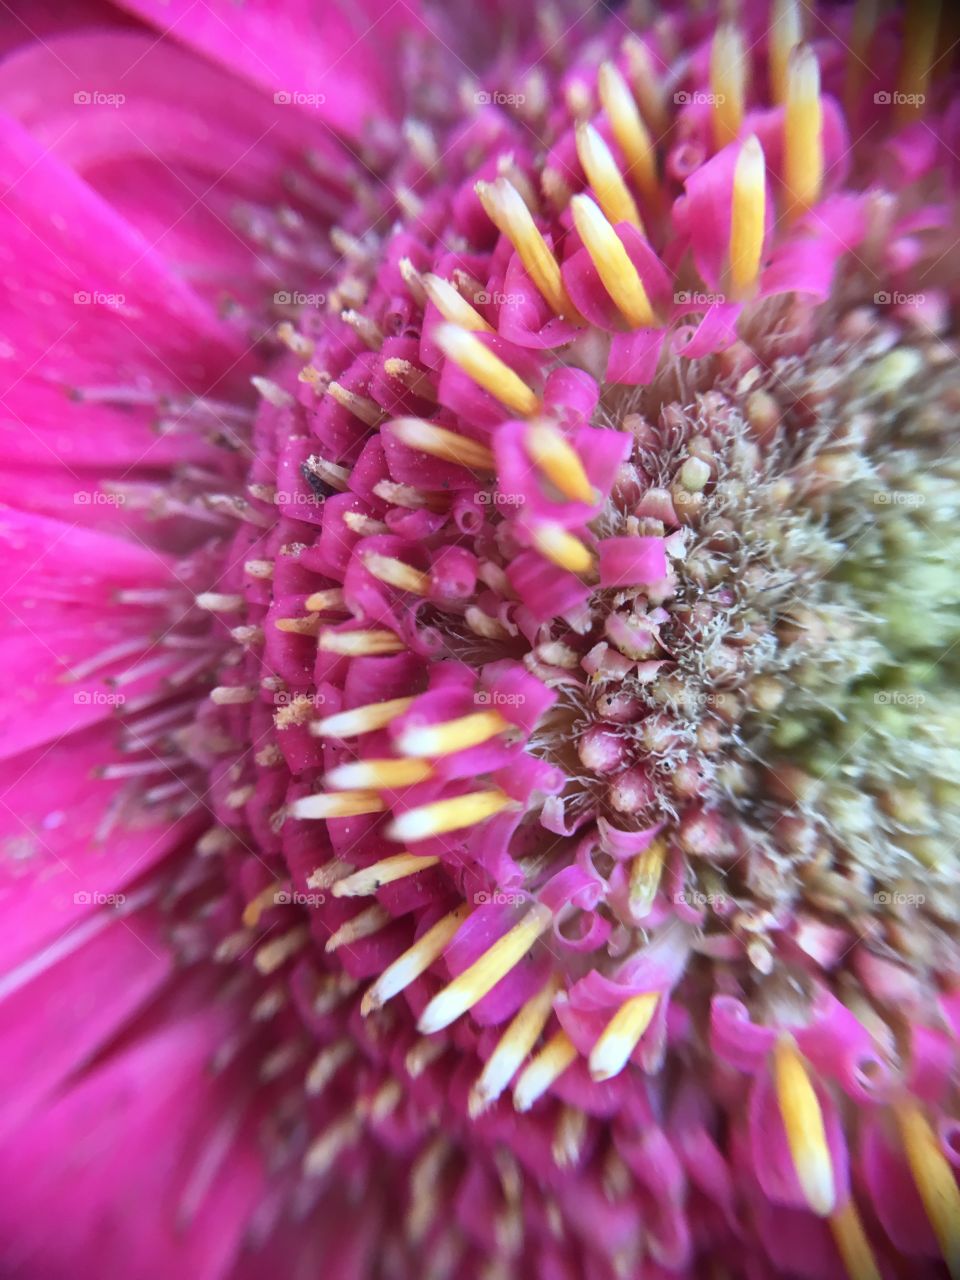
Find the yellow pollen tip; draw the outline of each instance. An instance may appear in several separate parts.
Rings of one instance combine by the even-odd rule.
[[[325,630],[320,633],[317,646],[323,651],[346,656],[374,656],[402,652],[406,647],[404,643],[394,632],[386,630],[364,630],[342,631]]]
[[[563,283],[559,265],[535,223],[532,214],[520,194],[508,179],[501,177],[494,184],[479,182],[476,188],[480,201],[491,220],[514,247],[535,285],[546,301],[557,314],[574,321],[580,318],[569,298]]]
[[[262,913],[280,902],[284,901],[283,892],[290,886],[288,881],[276,881],[265,888],[245,905],[242,915],[242,922],[246,928],[254,928],[258,925]]]
[[[559,567],[575,574],[582,575],[590,573],[594,566],[594,558],[590,550],[574,535],[565,530],[561,525],[551,522],[543,522],[536,527],[533,534],[533,543],[537,550],[547,559]]]
[[[398,749],[406,756],[424,758],[441,757],[479,745],[514,726],[495,710],[487,710],[474,713],[446,722],[412,726],[404,730],[397,740]]]
[[[850,1280],[883,1280],[853,1201],[849,1199],[845,1205],[830,1216],[830,1225],[838,1251]]]
[[[346,922],[330,935],[325,945],[325,952],[330,955],[344,946],[348,946],[354,942],[377,933],[389,923],[392,917],[379,903],[374,903]]]
[[[463,904],[431,927],[405,952],[388,966],[364,996],[361,1003],[361,1014],[365,1017],[371,1012],[382,1007],[385,1003],[412,983],[440,956],[467,916],[469,907]]]
[[[614,228],[594,201],[588,195],[580,194],[572,198],[571,209],[576,228],[608,294],[631,327],[636,328],[648,328],[656,325],[656,319],[647,294],[639,275]]]
[[[318,719],[311,726],[311,731],[315,736],[346,738],[361,735],[385,727],[409,708],[413,701],[410,696],[367,705]]]
[[[362,553],[363,566],[376,578],[380,581],[406,591],[422,596],[428,595],[431,587],[431,579],[429,574],[412,568],[399,559],[374,552]]]
[[[832,1213],[835,1206],[836,1192],[832,1161],[826,1136],[822,1111],[812,1083],[791,1036],[783,1035],[778,1042],[773,1053],[774,1083],[794,1167],[810,1209],[819,1216],[824,1217]]]
[[[302,797],[292,802],[288,808],[288,815],[294,819],[309,820],[343,818],[382,812],[386,807],[382,799],[374,792],[362,791],[344,791],[331,794],[320,793]]]
[[[602,210],[611,223],[628,222],[642,232],[643,225],[634,200],[627,187],[613,155],[603,138],[591,124],[583,123],[576,126],[576,145],[578,157],[591,187]]]
[[[593,504],[596,499],[596,493],[589,480],[579,455],[558,428],[545,421],[534,421],[527,429],[525,440],[528,454],[537,466],[563,495],[571,500]]]
[[[564,1031],[558,1030],[524,1069],[518,1079],[513,1092],[514,1109],[520,1112],[527,1112],[536,1102],[577,1058],[577,1050]]]
[[[628,85],[613,63],[607,62],[600,67],[598,75],[598,92],[603,109],[610,122],[613,133],[628,165],[628,173],[646,197],[653,199],[659,194],[655,148]]]
[[[916,1103],[903,1103],[895,1109],[902,1143],[913,1178],[952,1280],[960,1280],[960,1190],[954,1173],[927,1118]]]
[[[541,1033],[552,1010],[554,998],[560,986],[558,978],[553,975],[541,989],[525,1003],[514,1017],[486,1062],[481,1075],[471,1092],[470,1101],[471,1114],[475,1116],[498,1099],[523,1061],[531,1051]]]
[[[756,136],[752,136],[743,143],[735,166],[732,197],[729,260],[729,277],[731,293],[738,298],[749,296],[755,288],[759,278],[765,229],[766,205],[766,166],[762,147]]]
[[[552,921],[552,913],[545,905],[537,904],[512,928],[470,966],[430,1001],[419,1020],[418,1029],[422,1034],[432,1034],[448,1026],[482,999],[525,956]]]
[[[497,398],[508,408],[522,416],[531,416],[540,410],[540,399],[507,364],[491,350],[473,333],[454,325],[443,324],[434,331],[434,339],[445,355],[456,364],[481,387]]]
[[[643,993],[625,1001],[610,1020],[591,1051],[589,1059],[589,1067],[592,1078],[597,1081],[607,1080],[619,1074],[624,1068],[637,1044],[652,1020],[660,997],[657,993]]]
[[[423,284],[428,297],[447,322],[458,325],[463,329],[480,332],[494,332],[493,328],[473,306],[459,292],[451,283],[431,273],[423,275]]]
[[[347,612],[343,590],[338,588],[314,592],[306,598],[305,607],[309,613],[321,613],[334,611],[341,612]]]
[[[711,49],[710,79],[713,98],[713,126],[715,146],[719,149],[734,141],[739,133],[744,113],[746,70],[746,54],[741,33],[735,25],[723,24],[717,28]]]
[[[666,850],[666,842],[657,836],[651,843],[646,850],[635,856],[630,864],[629,887],[629,905],[632,916],[637,920],[645,918],[650,912],[659,887]]]
[[[381,860],[349,875],[333,884],[332,892],[334,897],[348,897],[367,896],[374,893],[382,886],[408,877],[438,864],[439,860],[436,856],[419,856],[406,853],[401,853]]]
[[[390,432],[410,448],[473,470],[491,472],[497,471],[493,452],[481,443],[452,431],[421,419],[407,417],[393,420],[389,425]]]
[[[386,789],[408,786],[428,779],[433,773],[432,767],[424,761],[408,759],[380,759],[359,761],[341,765],[331,770],[324,779],[327,785],[336,789]]]
[[[803,27],[801,7],[796,0],[774,0],[771,12],[771,20],[769,32],[769,67],[771,95],[773,102],[783,104],[787,99],[788,67],[793,49],[803,41]]]
[[[791,54],[788,68],[784,131],[784,180],[786,188],[786,198],[791,215],[795,216],[815,204],[820,196],[824,173],[824,167],[819,66],[813,49],[807,45],[799,45]]]
[[[498,789],[474,792],[414,808],[394,819],[387,830],[387,837],[398,842],[408,843],[472,826],[496,814],[513,803],[509,796]]]

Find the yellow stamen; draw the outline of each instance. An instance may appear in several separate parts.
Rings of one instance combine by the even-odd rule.
[[[251,559],[244,563],[244,571],[250,576],[260,580],[269,580],[273,578],[274,572],[274,562],[269,560],[255,560]]]
[[[592,1078],[598,1081],[607,1080],[619,1074],[623,1070],[638,1042],[650,1024],[660,998],[658,993],[644,993],[626,1000],[609,1021],[591,1051],[589,1059],[589,1067]]]
[[[393,420],[389,425],[390,432],[410,448],[440,459],[458,464],[472,470],[496,472],[496,464],[492,451],[485,445],[451,430],[417,418],[406,417]]]
[[[305,607],[310,613],[321,613],[331,611],[347,611],[344,594],[341,588],[317,591],[306,598]]]
[[[422,1034],[432,1034],[448,1026],[482,999],[507,974],[520,962],[552,921],[552,912],[544,904],[537,904],[512,928],[470,966],[430,1001],[420,1018],[418,1028]]]
[[[578,1057],[575,1047],[564,1031],[558,1030],[521,1073],[513,1092],[514,1107],[519,1112],[527,1112],[533,1105]]]
[[[394,759],[365,760],[343,764],[329,771],[325,778],[326,784],[332,788],[349,790],[386,789],[408,786],[425,780],[433,774],[433,768],[424,761],[404,758]]]
[[[353,1115],[349,1115],[335,1122],[316,1138],[306,1152],[303,1162],[303,1173],[307,1176],[320,1176],[327,1173],[334,1165],[339,1155],[356,1140],[361,1130],[360,1120]]]
[[[531,416],[540,410],[540,399],[515,372],[474,334],[457,326],[445,324],[437,327],[434,333],[435,340],[445,355],[456,364],[481,387],[489,392],[510,409],[523,416]]]
[[[645,120],[656,136],[663,136],[668,124],[663,80],[646,45],[637,36],[629,35],[623,41],[622,48],[626,59],[628,78]]]
[[[404,642],[393,632],[386,630],[368,630],[338,631],[326,630],[319,635],[319,647],[322,651],[348,656],[373,656],[400,652],[406,648]]]
[[[316,614],[301,618],[277,618],[274,622],[275,628],[283,633],[303,635],[316,635],[321,627],[321,621]]]
[[[603,138],[591,124],[583,123],[576,127],[576,146],[579,159],[587,178],[605,215],[612,224],[628,222],[642,232],[643,224],[634,200],[627,187],[613,155]]]
[[[309,928],[305,925],[299,925],[281,936],[272,938],[257,949],[254,956],[255,967],[261,975],[267,976],[278,969],[304,946],[309,937]]]
[[[778,1041],[773,1054],[774,1082],[793,1164],[810,1209],[822,1218],[832,1213],[835,1207],[836,1191],[832,1162],[820,1103],[792,1036],[785,1034]]]
[[[350,530],[362,536],[370,536],[390,533],[389,527],[384,522],[378,521],[361,512],[345,511],[342,518],[344,522]]]
[[[348,946],[354,942],[377,933],[391,921],[392,917],[379,903],[374,903],[351,919],[345,922],[331,934],[325,945],[325,953],[332,954],[343,946]]]
[[[746,70],[746,55],[742,36],[736,25],[724,24],[717,28],[711,49],[710,72],[711,89],[713,96],[713,125],[715,145],[718,149],[734,141],[738,136],[744,113]]]
[[[734,171],[731,216],[731,231],[729,255],[729,277],[731,293],[737,298],[748,296],[755,288],[759,277],[765,229],[766,203],[765,159],[760,141],[752,135],[742,145]]]
[[[469,714],[447,722],[411,726],[402,732],[397,741],[398,748],[405,756],[427,758],[440,757],[471,748],[483,743],[514,726],[495,710],[489,710]]]
[[[245,596],[238,594],[234,594],[214,592],[204,592],[196,595],[196,605],[203,610],[214,612],[229,612],[241,610],[245,603]]]
[[[598,78],[599,97],[616,139],[628,165],[628,173],[646,197],[653,199],[659,195],[655,148],[628,85],[613,63],[607,62],[600,67]]]
[[[289,888],[289,881],[275,881],[262,890],[245,905],[241,918],[244,925],[249,928],[257,927],[262,913],[280,902],[284,901],[284,891]]]
[[[413,697],[404,697],[366,705],[319,719],[311,725],[311,731],[315,736],[345,738],[362,735],[385,727],[407,710],[413,701]]]
[[[561,568],[576,574],[587,574],[593,569],[594,561],[592,553],[575,535],[571,534],[560,525],[552,522],[543,522],[536,527],[533,536],[533,541],[536,548],[543,556]]]
[[[429,594],[431,583],[430,574],[416,570],[399,559],[373,552],[366,552],[362,557],[364,567],[378,580],[401,589],[424,597]]]
[[[936,1135],[918,1104],[905,1102],[895,1109],[902,1143],[913,1178],[952,1280],[960,1280],[960,1192],[953,1169],[943,1153]]]
[[[333,897],[344,897],[365,896],[375,893],[378,888],[422,871],[438,864],[439,860],[436,856],[419,856],[407,853],[402,853],[381,860],[348,876],[333,885]]]
[[[378,426],[384,416],[383,410],[373,399],[356,394],[335,381],[331,381],[327,387],[327,393],[340,405],[366,424],[372,427]]]
[[[631,913],[634,919],[639,920],[645,918],[650,912],[659,887],[666,850],[666,842],[657,836],[645,850],[633,858],[630,868],[629,893],[629,904]]]
[[[249,686],[218,686],[210,691],[210,699],[216,705],[237,705],[248,704],[254,701],[257,696],[257,690]]]
[[[553,310],[559,315],[576,321],[579,317],[566,292],[562,279],[559,265],[535,223],[529,209],[520,194],[508,179],[501,177],[493,184],[478,182],[476,191],[487,214],[498,229],[512,244],[536,287]]]
[[[360,791],[345,791],[336,793],[320,793],[302,797],[292,802],[287,809],[290,817],[301,820],[314,820],[340,818],[371,814],[384,811],[386,805],[379,795],[374,792]]]
[[[571,200],[571,209],[577,230],[606,290],[628,323],[634,328],[652,327],[656,321],[648,296],[639,275],[619,237],[602,212],[589,196],[580,193]]]
[[[881,1275],[852,1198],[848,1200],[845,1205],[830,1216],[830,1226],[849,1280],[881,1280]]]
[[[771,22],[769,30],[769,65],[771,96],[774,103],[784,103],[787,97],[788,67],[793,49],[803,41],[803,27],[801,7],[796,0],[774,0],[771,11]]]
[[[471,1116],[477,1116],[489,1105],[498,1099],[520,1065],[530,1052],[540,1035],[553,1008],[553,1001],[560,985],[557,977],[551,977],[541,990],[527,1000],[512,1020],[487,1060],[482,1073],[471,1091],[469,1104]]]
[[[571,1168],[579,1162],[587,1129],[587,1115],[578,1107],[563,1106],[558,1117],[552,1143],[552,1156],[559,1168]]]
[[[363,997],[361,1003],[361,1014],[365,1017],[371,1012],[381,1007],[394,996],[402,991],[420,976],[442,953],[467,916],[469,907],[464,903],[432,926],[405,952],[388,966]]]
[[[560,430],[549,422],[539,420],[531,423],[526,432],[525,440],[527,452],[538,467],[564,496],[574,501],[593,503],[596,496],[579,455]]]
[[[430,300],[440,312],[444,320],[471,331],[479,331],[494,332],[493,328],[473,306],[459,292],[451,283],[431,273],[423,275],[423,285]]]
[[[331,1044],[320,1051],[314,1059],[308,1071],[305,1081],[305,1090],[311,1097],[320,1094],[336,1073],[355,1053],[355,1047],[352,1041],[345,1038]]]
[[[421,840],[477,824],[496,814],[513,803],[509,796],[497,789],[469,793],[449,799],[439,801],[412,809],[396,818],[387,829],[388,838],[405,843]]]
[[[905,9],[903,54],[897,86],[896,115],[897,123],[902,124],[918,118],[922,113],[929,90],[932,67],[936,50],[941,8],[940,0],[912,0]]]
[[[787,203],[793,216],[816,204],[821,192],[824,170],[822,127],[822,106],[820,94],[820,73],[815,53],[809,45],[801,45],[794,50],[788,67],[784,147],[784,176]]]

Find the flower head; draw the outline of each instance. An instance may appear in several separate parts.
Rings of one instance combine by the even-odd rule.
[[[16,1051],[39,1062],[0,1113],[17,1182],[1,1212],[13,1274],[57,1276],[79,1257],[90,1275],[124,1264],[135,1276],[423,1275],[863,1277],[960,1274],[957,1089],[960,972],[956,883],[960,606],[951,423],[958,401],[953,84],[936,4],[890,13],[779,2],[769,5],[544,9],[538,22],[378,9],[299,20],[287,8],[165,13],[164,26],[226,67],[223,71],[137,28],[49,38],[0,65],[0,97],[9,109],[5,210],[25,288],[12,294],[11,355],[7,604],[19,631],[8,651],[25,705],[10,724],[10,963],[5,1008]],[[58,98],[26,90],[57,64],[104,86],[74,97],[75,126],[57,136]]]

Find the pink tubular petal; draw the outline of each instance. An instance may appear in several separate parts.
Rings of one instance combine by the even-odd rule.
[[[662,537],[637,537],[605,538],[599,545],[600,585],[609,588],[636,585],[643,585],[658,581],[665,577],[667,570],[667,561]]]

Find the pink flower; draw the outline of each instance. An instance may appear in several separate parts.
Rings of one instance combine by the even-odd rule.
[[[876,6],[709,5],[394,6],[83,1],[8,10],[0,65],[3,415],[4,786],[0,1271],[13,1278],[506,1277],[870,1277],[960,1275],[960,953],[956,891],[960,618],[952,425],[960,402],[956,166],[960,135],[948,25],[931,3],[877,17]]]

